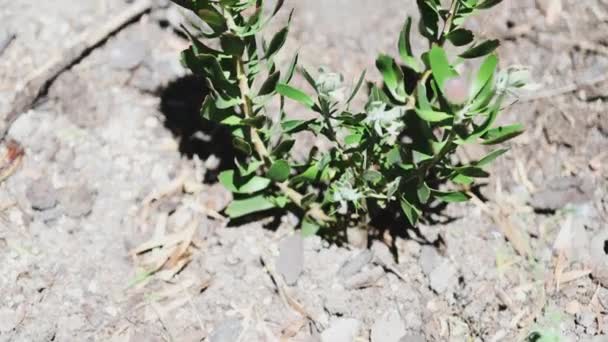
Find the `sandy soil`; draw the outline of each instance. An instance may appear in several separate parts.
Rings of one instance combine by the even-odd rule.
[[[529,130],[510,144],[511,151],[493,167],[493,176],[479,188],[482,201],[450,206],[436,217],[437,221],[412,232],[394,227],[366,242],[369,248],[331,245],[317,237],[302,240],[295,230],[298,221],[290,215],[234,225],[218,216],[231,197],[215,180],[218,171],[230,163],[232,152],[221,128],[204,125],[197,117],[203,85],[186,74],[178,62],[178,52],[188,44],[173,28],[181,21],[180,11],[162,1],[151,11],[125,27],[52,82],[49,89],[33,109],[18,117],[0,150],[0,177],[8,167],[8,151],[25,150],[19,166],[7,179],[0,178],[0,341],[395,341],[523,341],[528,337],[559,341],[608,341],[608,264],[608,118],[606,102],[608,95],[608,4],[605,0],[509,0],[469,24],[484,36],[502,38],[501,65],[529,65],[540,88],[507,108],[502,120],[523,122]],[[413,0],[309,0],[286,2],[297,10],[287,52],[300,51],[304,66],[328,65],[353,80],[364,67],[375,80],[374,58],[378,52],[396,53],[396,38],[406,14],[415,15]],[[56,1],[0,0],[0,114],[8,110],[15,91],[37,68],[68,46],[82,30],[96,27],[130,6],[122,0]],[[485,150],[471,147],[458,156],[463,160],[476,158]],[[155,250],[138,254],[145,242]],[[283,15],[273,24],[278,28],[285,19]]]

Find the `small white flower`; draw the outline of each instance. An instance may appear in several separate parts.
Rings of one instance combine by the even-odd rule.
[[[380,136],[385,136],[385,141],[389,144],[394,144],[400,132],[404,125],[400,118],[404,115],[405,111],[402,107],[395,107],[389,110],[386,110],[386,104],[379,102],[375,102],[370,105],[370,108],[364,121],[368,125],[372,126],[376,133]]]

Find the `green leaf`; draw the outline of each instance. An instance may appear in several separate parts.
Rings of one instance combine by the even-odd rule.
[[[288,120],[281,123],[281,125],[285,134],[294,133],[296,133],[307,129],[308,125],[314,122],[315,118],[310,120]]]
[[[289,66],[288,71],[283,82],[284,83],[286,84],[290,82],[293,77],[294,76],[298,61],[299,57],[299,55],[300,54],[296,53]]]
[[[247,118],[240,120],[241,124],[242,124],[259,129],[261,129],[267,121],[267,118],[263,115],[258,115],[258,116],[251,118]]]
[[[477,5],[476,9],[488,9],[497,5],[503,1],[504,0],[487,0]]]
[[[474,178],[459,174],[455,174],[451,179],[455,184],[458,184],[467,186],[471,185],[474,181]]]
[[[275,35],[272,39],[266,51],[264,58],[268,59],[276,54],[283,46],[286,40],[289,30],[289,28],[290,27],[286,26],[276,34]]]
[[[295,144],[295,140],[291,139],[287,139],[282,141],[276,146],[272,152],[273,156],[279,157],[283,157],[285,155],[289,154],[289,153],[294,145]]]
[[[234,56],[239,56],[243,54],[244,48],[244,44],[242,40],[237,36],[230,33],[224,33],[220,38],[220,43],[222,48],[226,53]]]
[[[349,103],[353,100],[360,89],[365,79],[366,71],[364,70],[361,74],[353,90],[346,103],[348,104]]]
[[[474,166],[463,166],[465,167],[461,167],[455,168],[455,172],[462,175],[469,177],[478,178],[485,178],[489,176],[489,173],[484,170],[480,167]]]
[[[393,58],[389,56],[385,55],[380,55],[376,61],[376,65],[378,69],[381,73],[386,87],[390,90],[392,94],[400,100],[404,100],[404,96],[405,92],[403,85],[403,75],[401,70],[395,62]]]
[[[452,116],[446,113],[437,111],[431,110],[416,109],[415,111],[420,118],[425,121],[430,122],[438,122],[453,118],[452,117]]]
[[[427,203],[430,197],[431,191],[431,190],[425,182],[424,182],[418,187],[417,192],[417,194],[418,198],[421,203]]]
[[[383,176],[382,173],[379,172],[375,170],[366,170],[363,174],[363,179],[370,183],[374,184],[382,180]]]
[[[246,177],[252,174],[257,171],[260,167],[264,165],[264,161],[254,160],[250,161],[246,166],[247,167],[243,167],[237,160],[234,161],[239,169],[239,173],[241,177]]]
[[[291,169],[288,162],[284,160],[278,160],[273,163],[268,171],[267,176],[271,179],[277,182],[283,182],[289,178],[290,173]]]
[[[491,145],[501,143],[517,136],[524,132],[524,127],[520,124],[513,124],[515,125],[503,126],[488,130],[482,137],[484,139],[482,143],[486,145]]]
[[[439,87],[443,92],[446,81],[459,75],[453,70],[450,64],[446,53],[444,49],[437,45],[433,45],[433,46],[429,54],[430,63],[433,77]]]
[[[233,141],[233,146],[247,155],[251,155],[252,151],[252,149],[249,143],[243,139],[238,137],[234,137],[232,143]]]
[[[271,209],[275,207],[275,203],[274,203],[263,195],[259,195],[250,198],[233,200],[228,206],[224,212],[231,218],[236,218],[241,217],[246,215]]]
[[[444,202],[449,203],[454,203],[465,202],[469,200],[470,198],[466,193],[458,191],[448,192],[443,192],[435,190],[432,190],[432,195],[438,199]]]
[[[408,17],[406,21],[400,34],[398,46],[401,59],[406,65],[418,73],[420,71],[420,67],[418,61],[414,58],[410,41],[410,35],[412,22],[412,18]]]
[[[414,227],[417,223],[420,215],[420,210],[410,203],[407,199],[403,198],[401,198],[400,202],[402,210],[410,224]]]
[[[267,95],[274,93],[275,90],[280,78],[280,71],[275,71],[277,72],[272,73],[268,78],[262,85],[259,91],[258,96],[262,96]]]
[[[467,59],[471,59],[481,57],[489,54],[496,50],[500,44],[499,40],[487,40],[480,44],[474,46],[465,52],[459,55],[461,57]]]
[[[451,32],[447,35],[447,37],[454,46],[463,46],[468,44],[472,42],[474,38],[472,31],[463,28],[459,28]]]
[[[479,167],[481,167],[486,166],[508,151],[508,149],[499,149],[494,151],[493,151],[482,158],[478,161],[472,164]]]
[[[225,19],[214,7],[209,5],[202,9],[198,10],[198,16],[216,33],[220,33],[224,32],[227,28]]]
[[[345,137],[344,140],[345,145],[359,145],[363,136],[362,134],[358,133],[353,133],[355,134],[351,134]]]
[[[298,89],[283,83],[279,83],[276,87],[277,92],[281,95],[291,99],[298,102],[306,107],[311,108],[314,106],[314,102],[312,98],[302,91]]]
[[[244,177],[240,177],[236,174],[234,170],[228,170],[222,172],[218,177],[218,179],[223,186],[230,191],[234,193],[245,194],[252,194],[258,192],[267,188],[270,183],[269,179],[257,176]]]
[[[470,98],[475,98],[489,81],[493,78],[496,68],[498,64],[498,59],[496,55],[489,55],[485,60],[481,66],[476,78],[471,88],[470,93]]]
[[[301,227],[301,234],[304,238],[313,236],[317,234],[321,227],[319,225],[308,219],[304,219],[302,222]]]
[[[314,78],[308,71],[305,67],[301,67],[300,69],[301,73],[304,77],[308,84],[318,93],[317,83],[316,82]]]
[[[420,29],[421,34],[427,38],[431,41],[435,41],[437,39],[438,31],[438,24],[439,16],[437,12],[436,6],[437,4],[431,1],[427,0],[417,0],[418,7],[421,14]]]

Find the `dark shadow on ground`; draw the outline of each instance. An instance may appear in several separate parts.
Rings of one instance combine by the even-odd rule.
[[[215,183],[220,172],[233,167],[236,154],[232,145],[230,132],[224,127],[203,118],[200,114],[200,108],[208,90],[203,79],[194,75],[187,75],[172,82],[164,89],[160,93],[161,102],[160,109],[165,117],[164,125],[179,139],[179,150],[181,154],[191,158],[196,155],[203,161],[213,155],[220,160],[218,167],[206,173],[205,182],[210,183]]]

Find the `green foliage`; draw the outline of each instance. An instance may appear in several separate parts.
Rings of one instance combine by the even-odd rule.
[[[498,4],[500,0],[453,0],[448,8],[443,8],[440,0],[416,0],[422,17],[417,26],[430,47],[417,56],[411,43],[412,19],[407,18],[397,40],[399,61],[384,53],[377,58],[376,65],[383,79],[382,86],[372,85],[364,109],[352,109],[351,102],[365,82],[365,71],[350,90],[344,85],[342,76],[321,68],[314,74],[298,66],[298,55],[285,68],[275,65],[275,58],[285,45],[289,32],[289,23],[277,32],[267,33],[266,25],[283,5],[280,0],[272,11],[265,11],[263,0],[173,0],[178,4],[196,13],[205,24],[194,34],[187,32],[192,44],[182,55],[182,61],[192,72],[203,77],[211,89],[200,112],[206,118],[227,126],[233,134],[233,145],[245,155],[236,161],[237,168],[221,173],[218,180],[236,196],[225,212],[233,218],[275,208],[294,211],[302,217],[302,233],[309,236],[323,229],[366,224],[373,215],[390,208],[401,208],[403,216],[414,226],[422,216],[426,206],[436,202],[462,202],[468,200],[467,190],[476,179],[489,176],[484,169],[507,150],[498,148],[481,159],[468,165],[459,165],[452,156],[461,145],[476,143],[490,145],[501,143],[523,132],[521,125],[495,126],[497,116],[510,89],[523,86],[524,72],[515,68],[497,72],[498,59],[494,52],[500,44],[497,40],[476,41],[473,33],[462,26],[467,17]],[[329,139],[334,146],[327,151],[311,150],[307,161],[295,161],[291,156],[296,133],[304,131]],[[284,103],[291,100],[316,113],[316,118],[308,120],[287,119]],[[479,70],[467,73],[460,68],[464,60],[484,57]],[[295,88],[290,82],[296,70],[300,70],[311,91]],[[271,115],[268,104],[274,98],[280,105],[279,116]],[[464,83],[463,79],[471,79],[471,85]],[[460,95],[457,102],[452,94]]]

